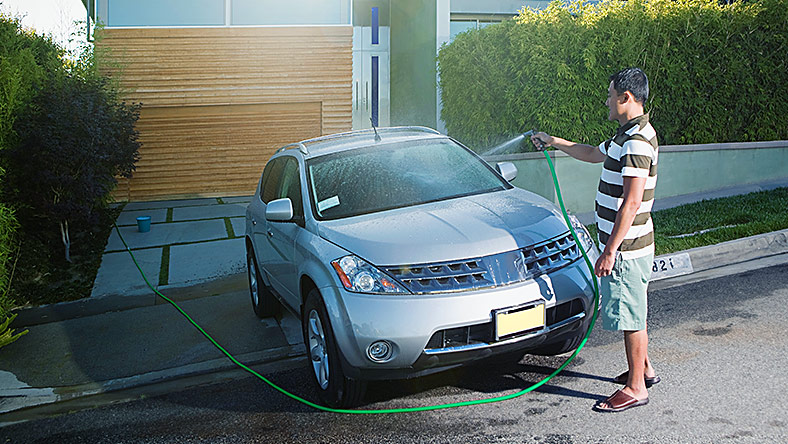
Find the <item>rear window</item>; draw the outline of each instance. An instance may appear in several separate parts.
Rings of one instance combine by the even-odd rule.
[[[337,219],[465,196],[507,189],[512,187],[500,178],[487,164],[470,151],[448,139],[438,139],[374,146],[340,152],[312,159],[307,162],[308,178],[313,210],[318,220]]]

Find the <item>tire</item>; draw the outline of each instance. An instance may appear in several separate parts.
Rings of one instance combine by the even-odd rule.
[[[570,351],[574,351],[579,345],[585,336],[586,331],[584,330],[573,337],[555,342],[543,345],[529,352],[529,354],[550,356],[559,355]]]
[[[312,289],[306,299],[302,320],[303,335],[311,370],[312,379],[321,399],[327,407],[342,408],[353,407],[359,404],[363,398],[366,387],[366,381],[347,378],[343,373],[338,349],[322,298],[317,289]]]
[[[249,283],[250,295],[253,309],[257,317],[262,318],[275,316],[278,312],[279,304],[275,297],[262,280],[254,253],[247,243],[247,267]]]

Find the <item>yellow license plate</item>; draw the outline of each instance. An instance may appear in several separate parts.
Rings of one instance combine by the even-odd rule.
[[[539,304],[494,311],[496,330],[496,338],[499,339],[515,334],[544,328],[545,324],[545,306],[543,302]]]

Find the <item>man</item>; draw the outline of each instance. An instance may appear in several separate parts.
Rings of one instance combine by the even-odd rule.
[[[572,142],[540,132],[532,135],[532,142],[538,147],[552,146],[579,160],[594,163],[604,162],[595,204],[599,242],[603,251],[595,265],[594,272],[600,279],[601,306],[600,315],[605,330],[623,331],[628,371],[618,376],[615,381],[626,385],[604,401],[597,403],[594,407],[597,411],[615,412],[649,403],[647,387],[659,382],[648,356],[647,349],[648,341],[646,325],[647,305],[647,289],[654,253],[654,235],[650,212],[653,204],[657,173],[658,144],[655,131],[644,113],[644,104],[648,97],[648,79],[640,68],[627,68],[611,76],[606,104],[609,109],[609,120],[619,121],[620,125],[614,137],[596,147]]]

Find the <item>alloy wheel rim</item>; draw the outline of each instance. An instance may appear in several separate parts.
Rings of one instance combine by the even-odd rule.
[[[309,354],[315,376],[319,385],[323,390],[327,389],[329,382],[329,359],[327,351],[325,334],[318,314],[316,310],[311,310],[308,319]]]
[[[255,306],[257,306],[259,297],[258,294],[258,285],[256,273],[252,262],[253,260],[251,256],[248,256],[247,259],[248,271],[250,282],[250,291],[253,302]]]

